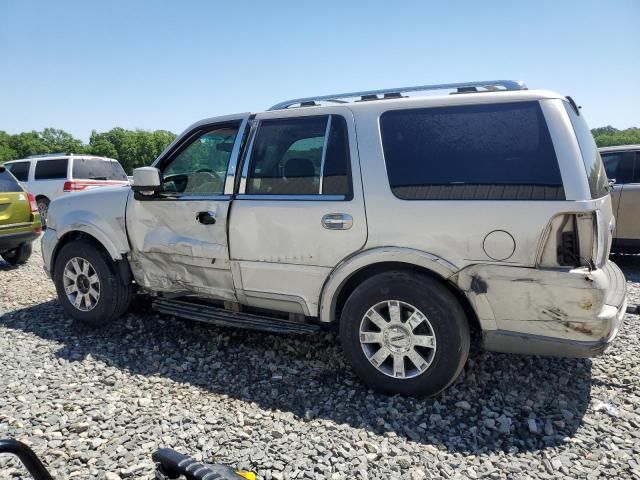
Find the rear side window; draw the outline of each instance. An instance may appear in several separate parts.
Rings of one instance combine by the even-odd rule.
[[[15,192],[21,192],[23,191],[21,187],[17,181],[7,169],[0,167],[0,193]]]
[[[273,195],[340,195],[346,198],[351,198],[350,165],[346,120],[338,115],[323,116],[303,117],[262,121],[256,135],[252,152],[246,190],[246,194]]]
[[[96,159],[74,158],[73,160],[72,175],[74,179],[112,180],[127,180],[126,174],[119,162]]]
[[[383,147],[390,185],[395,197],[406,200],[564,200],[565,196],[555,151],[540,106],[536,101],[514,103],[444,107],[389,111],[381,115],[380,124]]]
[[[563,102],[565,108],[568,114],[577,138],[588,179],[592,199],[600,198],[608,194],[608,179],[597,147],[593,137],[583,115],[578,115],[572,106],[567,102]]]
[[[615,179],[617,184],[634,183],[634,172],[636,160],[634,152],[614,152],[612,153],[601,154],[602,159],[607,176],[610,179]]]
[[[22,182],[28,182],[28,175],[30,166],[30,162],[17,162],[15,163],[5,165],[6,168],[11,171],[11,172],[16,179]]]
[[[67,179],[67,171],[68,159],[41,160],[37,161],[34,176],[35,180],[63,179]]]

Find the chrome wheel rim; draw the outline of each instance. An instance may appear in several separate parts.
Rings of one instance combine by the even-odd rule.
[[[396,300],[388,300],[376,304],[367,311],[361,320],[359,332],[359,338],[362,349],[369,362],[379,371],[388,376],[399,379],[405,379],[417,377],[426,371],[432,363],[436,350],[436,337],[432,326],[426,316],[416,307],[408,303]]]
[[[92,310],[98,303],[100,296],[100,282],[96,270],[90,262],[80,257],[73,257],[66,263],[63,273],[63,284],[67,298],[72,305],[77,309],[84,312]]]

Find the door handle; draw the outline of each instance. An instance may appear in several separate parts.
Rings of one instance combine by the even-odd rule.
[[[327,214],[322,217],[322,226],[327,229],[332,230],[347,230],[351,228],[353,224],[353,218],[350,214],[337,213],[332,214]]]
[[[215,212],[209,211],[202,211],[204,212],[199,212],[196,216],[196,220],[200,223],[204,225],[213,225],[216,223]]]

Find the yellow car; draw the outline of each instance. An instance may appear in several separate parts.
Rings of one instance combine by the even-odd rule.
[[[0,164],[0,256],[7,262],[13,265],[24,264],[29,258],[32,251],[32,242],[38,237],[42,230],[40,217],[35,199],[31,194],[26,192],[11,173]]]

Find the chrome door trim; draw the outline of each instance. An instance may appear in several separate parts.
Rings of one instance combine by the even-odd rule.
[[[239,159],[239,155],[241,148],[245,130],[248,124],[248,116],[243,118],[237,133],[229,162],[225,180],[224,189],[223,191],[225,195],[232,195],[234,191],[235,179],[236,172]]]
[[[254,142],[259,128],[260,123],[259,119],[251,122],[251,130],[249,136],[247,148],[246,152],[242,161],[243,162],[238,193],[240,194],[244,194],[246,190],[246,184],[248,175],[249,165],[250,165]]]
[[[232,195],[223,194],[221,195],[172,195],[165,193],[161,193],[157,196],[155,196],[148,199],[150,201],[158,200],[161,201],[228,201],[232,199]]]
[[[332,115],[328,115],[327,124],[325,131],[325,136],[323,144],[323,148],[321,161],[320,172],[320,177],[319,192],[322,196],[323,190],[323,184],[324,172],[327,150],[328,142],[330,131],[332,119]]]
[[[346,196],[342,195],[287,195],[251,194],[240,194],[235,197],[234,200],[267,200],[290,201],[345,201]]]

